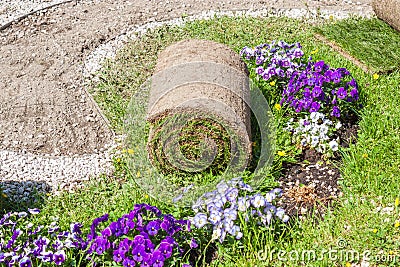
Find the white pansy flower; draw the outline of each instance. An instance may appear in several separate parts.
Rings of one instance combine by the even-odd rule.
[[[253,198],[252,203],[255,208],[257,208],[261,207],[265,205],[265,201],[264,197],[258,194],[259,195],[257,195]]]
[[[249,209],[250,203],[251,202],[244,197],[239,197],[238,202],[238,210],[243,212],[247,210],[248,207]]]
[[[212,236],[212,240],[215,240],[220,238],[222,233],[222,229],[218,227],[219,228],[214,228]]]
[[[333,140],[329,142],[329,145],[332,150],[333,151],[337,151],[338,149],[338,144],[336,140]]]
[[[323,122],[324,125],[332,125],[333,124],[331,120],[327,119],[324,119]]]
[[[319,131],[319,127],[313,127],[310,132],[311,135],[317,135]]]
[[[319,135],[319,138],[322,140],[329,140],[329,138],[326,134],[322,133]]]
[[[307,139],[303,138],[300,143],[302,147],[303,145],[303,147],[307,146],[308,142],[307,143]]]
[[[313,112],[310,114],[310,118],[312,122],[317,122],[318,120],[317,112]]]
[[[319,129],[320,133],[327,134],[329,129],[328,126],[324,125],[321,125]]]
[[[304,127],[305,132],[306,131],[310,131],[311,128],[312,130],[312,125],[310,124],[305,126]]]
[[[275,193],[271,192],[267,192],[269,193],[266,193],[265,198],[266,201],[270,203],[274,200],[276,196]]]
[[[316,147],[318,145],[319,141],[319,136],[312,136],[311,139],[311,145],[312,147]]]

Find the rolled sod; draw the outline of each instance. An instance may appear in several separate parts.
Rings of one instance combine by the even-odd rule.
[[[372,5],[374,11],[378,17],[386,22],[398,31],[400,31],[400,0],[373,0]]]
[[[245,63],[241,60],[240,56],[228,47],[211,41],[190,39],[173,44],[160,53],[151,83],[147,119],[150,125],[150,130],[147,145],[148,155],[151,162],[164,174],[185,174],[204,173],[216,175],[228,171],[241,171],[245,169],[251,158],[250,102],[250,93],[248,75]]]

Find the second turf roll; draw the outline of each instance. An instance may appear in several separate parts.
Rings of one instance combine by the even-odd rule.
[[[386,22],[398,31],[400,31],[400,0],[373,0],[372,2],[372,6],[374,11],[378,17]]]

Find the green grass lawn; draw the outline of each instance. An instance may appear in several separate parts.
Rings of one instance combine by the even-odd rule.
[[[92,90],[95,99],[103,110],[117,133],[122,133],[125,110],[131,97],[151,74],[156,62],[158,52],[170,44],[186,38],[208,39],[226,44],[238,52],[245,46],[253,46],[273,40],[284,40],[289,43],[300,42],[307,55],[318,49],[313,59],[326,61],[333,67],[346,67],[359,82],[362,105],[358,143],[342,150],[342,162],[339,162],[342,178],[340,185],[344,195],[323,219],[309,218],[293,220],[288,226],[269,229],[246,229],[243,241],[218,246],[217,257],[210,266],[346,266],[349,258],[345,254],[353,250],[359,252],[361,261],[363,252],[370,251],[370,261],[373,266],[400,266],[400,228],[395,227],[395,221],[400,219],[400,207],[390,214],[377,213],[377,207],[394,206],[395,199],[400,196],[400,73],[397,67],[400,56],[399,35],[378,20],[353,20],[318,26],[318,30],[337,43],[354,56],[379,71],[394,70],[389,74],[383,74],[374,78],[337,53],[333,49],[314,38],[315,28],[306,22],[284,18],[257,19],[253,18],[223,18],[209,20],[189,22],[183,27],[164,27],[154,30],[132,42],[120,51],[116,59],[105,64],[100,81]],[[145,202],[156,205],[165,212],[181,217],[194,214],[188,210],[167,205],[150,197],[136,186],[133,175],[147,175],[129,172],[123,157],[116,156],[115,160],[116,172],[112,177],[103,177],[74,194],[64,194],[59,197],[51,197],[44,202],[38,221],[44,222],[53,215],[59,217],[61,226],[68,227],[71,221],[80,221],[88,228],[93,219],[107,212],[113,220],[132,209],[134,204]],[[285,160],[289,161],[295,159],[297,153],[294,147],[287,144],[288,135],[283,134],[277,141],[277,150],[285,150],[288,155]],[[279,175],[281,161],[277,160],[267,188],[275,186],[274,181]],[[398,256],[396,262],[385,260],[382,255]],[[313,250],[316,254],[308,260],[304,250]],[[372,28],[377,33],[372,36],[366,35]],[[327,251],[337,250],[329,255]]]
[[[340,21],[336,21],[325,24],[317,28],[317,32],[322,34],[330,40],[338,44],[353,56],[360,60],[375,72],[390,72],[394,70],[398,70],[400,65],[400,34],[383,21],[378,19],[371,19],[369,20],[352,18]]]

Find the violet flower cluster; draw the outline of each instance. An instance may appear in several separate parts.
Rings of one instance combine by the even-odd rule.
[[[341,128],[342,125],[340,121],[335,124],[330,120],[322,113],[318,112],[313,112],[309,115],[305,115],[305,117],[296,122],[292,117],[287,123],[287,127],[285,129],[293,134],[293,142],[299,144],[303,147],[308,147],[315,148],[319,153],[333,152],[338,150],[338,139],[332,136],[333,132]]]
[[[347,69],[343,68],[333,69],[323,61],[314,62],[310,56],[307,60],[301,46],[300,43],[288,44],[283,41],[273,41],[272,43],[259,45],[254,48],[244,47],[241,51],[241,55],[247,62],[249,66],[253,67],[257,75],[261,76],[263,80],[273,82],[277,81],[280,89],[282,89],[280,103],[281,107],[285,104],[291,107],[296,113],[305,112],[310,113],[319,111],[329,115],[334,118],[339,118],[344,110],[351,107],[359,98],[358,84]]]
[[[62,231],[55,221],[48,225],[41,225],[36,227],[27,220],[33,215],[37,214],[41,211],[37,209],[28,209],[28,212],[17,212],[5,214],[0,220],[0,263],[6,266],[11,266],[30,267],[34,263],[38,264],[53,263],[56,265],[61,265],[65,263],[67,259],[66,251],[75,250],[84,250],[86,247],[86,243],[81,236],[81,231],[82,225],[79,223],[72,223],[70,226],[70,231]]]
[[[311,113],[319,111],[329,115],[334,119],[340,117],[342,109],[346,109],[353,103],[359,99],[358,85],[347,69],[343,68],[332,69],[323,61],[313,62],[310,60],[304,70],[300,72],[294,72],[289,81],[287,86],[282,93],[281,105],[286,103],[298,113],[304,111]]]
[[[190,222],[186,220],[181,220],[175,219],[171,214],[163,215],[158,208],[147,204],[136,204],[133,209],[127,214],[125,214],[116,221],[112,222],[106,227],[101,230],[99,228],[100,223],[108,221],[108,215],[106,214],[94,220],[90,228],[90,232],[88,236],[88,259],[92,261],[95,265],[104,259],[104,255],[109,261],[127,266],[153,266],[155,267],[168,266],[169,259],[176,255],[181,258],[189,249],[198,247],[196,241],[189,235],[190,229]],[[187,263],[182,266],[190,266]]]
[[[254,48],[244,47],[241,52],[242,57],[246,60],[249,67],[254,69],[255,73],[273,86],[278,82],[276,87],[278,91],[273,94],[274,101],[279,108],[285,106],[294,112],[290,113],[292,117],[286,129],[293,133],[293,141],[304,147],[311,147],[322,153],[338,151],[338,139],[333,138],[332,133],[338,129],[343,121],[356,107],[359,96],[358,85],[356,81],[346,68],[332,68],[323,61],[313,61],[311,56],[306,59],[300,43],[288,44],[282,41],[272,43],[259,45]]]
[[[218,184],[216,190],[204,194],[192,207],[197,214],[191,219],[196,228],[201,228],[206,227],[212,231],[212,240],[219,240],[220,243],[223,243],[226,237],[230,236],[237,239],[241,239],[243,235],[240,218],[242,218],[248,223],[255,222],[259,225],[269,226],[274,219],[279,219],[284,222],[288,222],[289,218],[285,213],[284,209],[275,206],[273,203],[276,198],[280,197],[282,193],[282,189],[274,189],[264,195],[258,193],[251,195],[254,190],[239,177],[228,181],[223,181]]]
[[[272,43],[259,45],[254,48],[244,47],[240,53],[248,63],[255,62],[255,70],[258,75],[262,77],[263,80],[268,81],[276,80],[277,81],[284,81],[290,78],[294,72],[304,69],[306,63],[303,58],[304,54],[300,43],[289,44],[283,41],[273,41]]]

